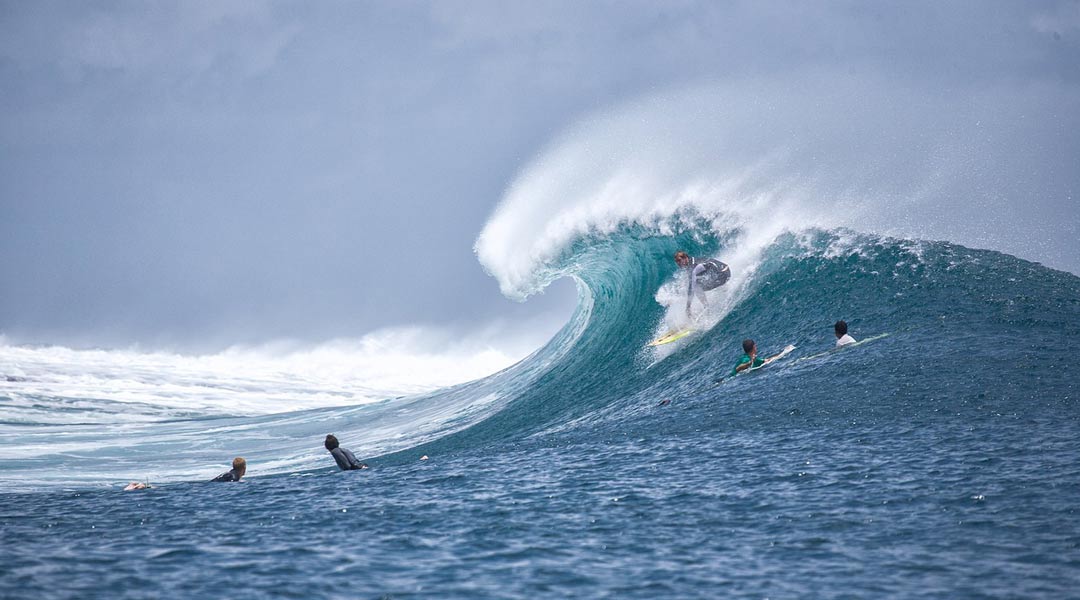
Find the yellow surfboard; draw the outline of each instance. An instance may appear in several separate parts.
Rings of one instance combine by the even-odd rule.
[[[695,332],[691,329],[684,329],[669,333],[659,338],[648,343],[649,347],[659,346],[671,343],[681,339]]]

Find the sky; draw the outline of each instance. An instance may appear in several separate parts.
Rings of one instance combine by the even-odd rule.
[[[574,287],[565,281],[523,304],[506,299],[473,254],[476,238],[519,174],[563,132],[581,119],[640,97],[699,84],[757,77],[785,79],[827,68],[941,91],[968,86],[1016,90],[1075,100],[1080,82],[1080,2],[759,2],[691,1],[391,2],[31,2],[0,0],[0,332],[8,341],[83,346],[145,345],[197,351],[284,339],[313,341],[355,337],[386,326],[432,325],[472,329],[496,321],[546,329],[566,318],[575,301]],[[1027,117],[1061,138],[1028,152],[1023,161],[1059,165],[1052,198],[1038,198],[1039,219],[1059,225],[1029,258],[1078,273],[1077,134],[1059,131],[1076,123],[1076,115],[1054,113],[1065,101]]]

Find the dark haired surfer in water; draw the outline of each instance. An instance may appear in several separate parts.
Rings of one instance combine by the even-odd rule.
[[[834,328],[835,335],[837,338],[836,347],[841,347],[850,344],[856,343],[856,341],[852,336],[848,335],[848,327],[846,321],[840,320],[835,323]]]
[[[689,256],[686,252],[680,250],[673,256],[679,268],[691,269],[686,310],[687,316],[691,317],[691,307],[692,299],[696,296],[704,308],[708,307],[705,292],[724,285],[729,279],[731,274],[728,265],[712,258],[704,259]]]
[[[341,470],[358,470],[368,468],[368,465],[357,460],[354,454],[347,449],[339,447],[339,442],[333,434],[328,434],[325,439],[324,444],[325,448],[330,452]]]

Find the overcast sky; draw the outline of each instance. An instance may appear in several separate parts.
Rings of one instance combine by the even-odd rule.
[[[1080,2],[655,2],[220,2],[34,2],[0,0],[0,331],[14,341],[82,345],[162,344],[196,349],[285,338],[319,341],[407,323],[467,325],[549,312],[565,314],[574,299],[567,284],[522,306],[503,298],[472,254],[475,238],[517,174],[561,131],[586,115],[640,96],[707,81],[850,68],[938,89],[981,82],[1017,87],[1036,85],[1073,98],[1080,83]],[[1066,194],[1046,219],[1077,223],[1076,200]],[[1076,271],[1079,259],[1059,258],[1056,266]],[[1060,242],[1047,257],[1071,255]],[[1054,126],[1055,115],[1031,115]]]

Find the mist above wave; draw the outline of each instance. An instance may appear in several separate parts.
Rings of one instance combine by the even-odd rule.
[[[878,77],[828,71],[797,74],[788,78],[708,84],[656,94],[586,117],[559,136],[513,181],[476,241],[475,250],[483,267],[497,279],[504,295],[523,300],[560,276],[565,251],[583,235],[608,234],[631,224],[651,228],[659,235],[669,235],[685,213],[711,222],[715,233],[735,231],[740,236],[728,249],[749,261],[784,231],[841,227],[902,237],[945,239],[970,246],[992,248],[1067,268],[1078,268],[1072,248],[1080,224],[1068,193],[1078,176],[1069,159],[1080,154],[1080,142],[1073,133],[1080,125],[1080,94],[1074,88],[1057,86],[932,88]]]

